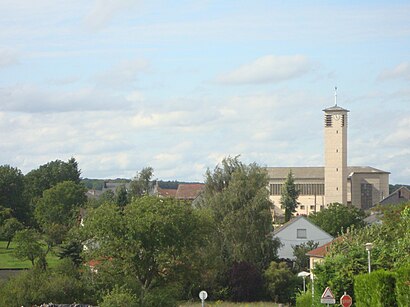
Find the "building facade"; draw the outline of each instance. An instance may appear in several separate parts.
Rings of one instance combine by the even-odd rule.
[[[362,209],[367,209],[377,204],[389,194],[389,173],[369,166],[347,166],[347,133],[348,111],[335,103],[334,106],[324,109],[324,166],[316,167],[267,167],[269,179],[269,188],[270,199],[273,204],[273,215],[275,219],[284,216],[284,211],[280,204],[281,188],[289,172],[292,171],[296,187],[300,193],[298,200],[300,204],[297,209],[296,215],[306,215],[319,211],[332,203],[338,202],[347,205],[353,205]]]

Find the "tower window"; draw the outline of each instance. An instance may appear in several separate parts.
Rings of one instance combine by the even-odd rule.
[[[344,127],[345,125],[345,116],[343,113],[342,118],[341,126]]]
[[[338,191],[338,187],[336,187],[337,192]]]
[[[338,149],[336,149],[336,153],[338,153]]]
[[[336,130],[336,134],[338,134],[338,130]]]
[[[338,172],[338,168],[336,168],[337,173]]]
[[[332,125],[332,115],[326,114],[325,117],[325,126],[327,127],[331,127]]]

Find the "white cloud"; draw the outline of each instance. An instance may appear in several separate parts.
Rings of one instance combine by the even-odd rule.
[[[410,63],[408,62],[403,62],[392,68],[388,69],[386,69],[379,74],[378,79],[380,80],[384,80],[401,79],[410,80]]]
[[[14,65],[19,63],[19,59],[18,52],[10,48],[0,48],[0,69],[4,67]]]
[[[312,67],[311,61],[305,56],[298,55],[292,56],[282,56],[268,55],[259,58],[250,63],[245,64],[230,72],[221,75],[217,78],[217,82],[225,84],[251,84],[274,83],[299,77],[310,71]]]
[[[87,26],[94,30],[98,30],[105,26],[117,15],[123,12],[126,12],[131,9],[137,6],[140,1],[134,0],[95,0],[93,5],[90,11],[84,20]]]

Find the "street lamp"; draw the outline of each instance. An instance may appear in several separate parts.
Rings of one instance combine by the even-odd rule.
[[[368,252],[368,272],[370,275],[371,271],[371,251],[373,247],[373,244],[371,243],[367,243],[366,242],[365,247]]]
[[[310,275],[310,273],[303,271],[297,274],[299,275],[296,276],[300,277],[303,277],[303,291],[306,292],[306,283],[305,278]]]

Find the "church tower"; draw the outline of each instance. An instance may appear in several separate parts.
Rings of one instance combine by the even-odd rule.
[[[324,122],[325,126],[324,131],[324,146],[325,170],[324,174],[325,178],[325,201],[326,205],[336,202],[347,205],[347,120],[347,114],[349,110],[344,109],[337,105],[337,88],[335,88],[335,105],[331,107],[324,109]]]

